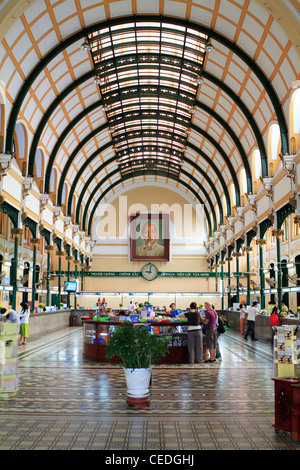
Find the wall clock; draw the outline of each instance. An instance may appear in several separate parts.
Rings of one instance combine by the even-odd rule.
[[[147,263],[142,269],[141,273],[144,278],[145,279],[149,281],[153,280],[156,278],[158,274],[158,270],[155,265],[151,264],[153,263]]]

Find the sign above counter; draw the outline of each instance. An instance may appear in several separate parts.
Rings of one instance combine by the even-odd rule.
[[[142,276],[141,272],[132,271],[120,272],[104,271],[106,272],[98,271],[82,271],[77,273],[77,277],[83,276],[86,277],[140,277]],[[202,277],[212,277],[212,278],[216,277],[216,272],[158,272],[157,277]],[[75,271],[61,271],[60,276],[66,276],[71,275],[69,276],[75,277]],[[50,273],[59,276],[59,271],[53,271]],[[223,277],[228,277],[228,273],[223,272]],[[217,273],[219,278],[221,277],[220,273]],[[239,276],[243,276],[243,273],[239,273]]]

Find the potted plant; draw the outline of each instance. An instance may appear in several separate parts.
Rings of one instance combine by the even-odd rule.
[[[161,338],[152,334],[145,325],[134,324],[130,322],[126,322],[117,326],[115,331],[110,338],[106,346],[106,355],[108,359],[117,356],[121,359],[120,365],[123,366],[127,387],[127,404],[136,407],[143,407],[149,405],[150,401],[149,387],[151,376],[151,364],[167,354],[169,339],[168,337]]]

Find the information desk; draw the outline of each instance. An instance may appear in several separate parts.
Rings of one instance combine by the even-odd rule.
[[[122,324],[119,322],[107,321],[83,320],[84,329],[83,332],[83,357],[87,359],[99,362],[104,362],[117,363],[121,362],[119,358],[108,359],[105,354],[105,347],[116,326]],[[175,322],[165,323],[153,322],[136,323],[137,327],[140,325],[145,325],[155,334],[162,336],[170,336],[169,349],[169,354],[157,361],[156,364],[173,364],[188,363],[187,334],[188,323]]]

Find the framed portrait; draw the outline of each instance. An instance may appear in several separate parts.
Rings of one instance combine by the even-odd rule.
[[[170,255],[169,219],[169,214],[163,214],[159,213],[155,214],[151,213],[137,213],[130,216],[130,257],[131,261],[156,261],[169,261]]]

